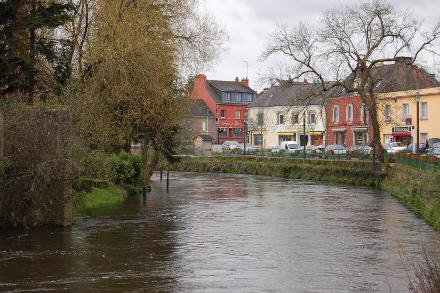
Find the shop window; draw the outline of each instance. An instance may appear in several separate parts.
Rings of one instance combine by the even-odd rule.
[[[243,133],[242,128],[234,128],[234,138],[241,138]]]
[[[228,134],[227,136],[227,128],[219,128],[218,131],[219,138],[227,138]]]

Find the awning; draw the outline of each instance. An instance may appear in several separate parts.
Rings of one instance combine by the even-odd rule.
[[[311,135],[323,135],[323,131],[319,132],[321,131],[315,131],[313,132],[308,133]]]
[[[296,134],[293,132],[279,132],[276,134],[281,135],[292,135],[292,136]]]
[[[411,133],[409,132],[396,132],[398,133],[393,133],[392,136],[395,137],[411,137]]]

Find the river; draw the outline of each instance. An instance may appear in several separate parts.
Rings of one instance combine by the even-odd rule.
[[[129,199],[122,205],[75,217],[76,224],[70,229],[40,229],[32,231],[0,231],[0,292],[48,291],[99,292],[348,292],[408,292],[408,274],[412,263],[420,261],[422,242],[433,243],[434,232],[426,223],[414,216],[389,195],[365,188],[323,185],[310,182],[244,175],[192,174],[171,173],[170,194],[165,192],[165,181],[160,183],[157,174],[153,178],[153,190],[144,204],[141,199]]]

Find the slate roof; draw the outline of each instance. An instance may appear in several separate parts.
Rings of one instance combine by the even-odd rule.
[[[253,90],[249,87],[241,83],[238,83],[234,81],[229,81],[211,80],[207,80],[206,87],[207,90],[217,103],[221,103],[222,102],[222,98],[221,97],[215,89],[219,90],[221,92],[240,92],[245,93],[256,94],[256,91]]]
[[[214,141],[214,138],[212,136],[203,134],[199,134],[201,135],[197,135],[196,137],[201,137],[203,141]]]
[[[208,112],[208,117],[216,118],[212,112],[208,107],[205,102],[206,101],[200,100],[195,100],[190,102],[192,103],[191,107],[191,116],[194,117],[206,117]]]
[[[388,64],[377,67],[373,71],[373,79],[377,81],[374,90],[375,93],[382,93],[402,91],[436,87],[440,87],[440,82],[436,79],[434,75],[430,74],[425,70],[415,65],[409,65],[397,62],[393,64]],[[327,95],[328,98],[348,96],[342,87],[337,87],[329,91]],[[348,86],[352,81],[354,76],[354,72],[345,79],[345,82]],[[367,87],[367,91],[369,91],[369,87]]]
[[[324,97],[320,94],[321,90],[320,84],[311,83],[303,82],[292,82],[288,85],[283,85],[273,86],[260,94],[258,96],[255,102],[250,105],[250,107],[262,107],[285,106],[297,106],[320,105],[324,105]]]

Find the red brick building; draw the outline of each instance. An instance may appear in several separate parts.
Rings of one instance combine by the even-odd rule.
[[[350,147],[354,145],[366,145],[371,143],[373,136],[373,131],[368,110],[362,102],[360,96],[355,96],[348,94],[341,88],[335,88],[329,93],[326,105],[327,145],[336,144],[341,144]],[[400,62],[396,62],[391,64],[378,64],[373,72],[374,90],[376,94],[411,90],[427,88],[440,85],[434,75],[427,73],[424,69],[411,64],[412,58],[402,57]],[[348,84],[357,80],[352,73],[345,81]]]
[[[234,81],[229,81],[207,80],[205,75],[197,75],[194,80],[194,89],[189,98],[196,100],[203,100],[216,117],[217,125],[217,136],[213,138],[219,143],[229,140],[237,141],[243,143],[245,136],[244,119],[248,109],[248,105],[256,100],[256,92],[249,87],[249,81],[247,78],[240,81],[237,77]]]

